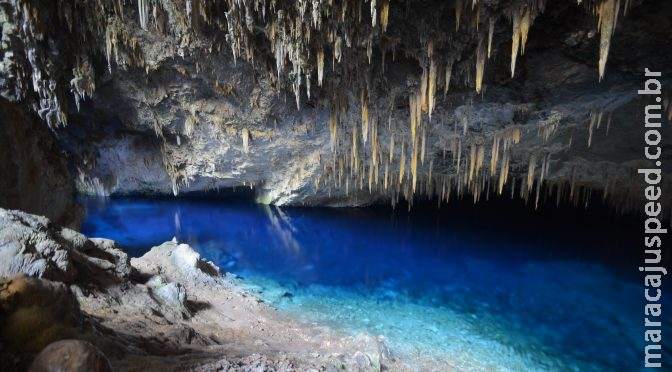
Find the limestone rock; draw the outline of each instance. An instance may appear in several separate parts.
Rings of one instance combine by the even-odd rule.
[[[61,283],[29,277],[21,273],[8,278],[0,278],[0,342],[13,350],[37,352],[53,341],[77,335],[82,322],[82,317],[77,300],[68,287]]]
[[[146,284],[151,290],[152,297],[162,305],[162,309],[158,310],[166,317],[175,318],[172,314],[177,314],[181,315],[181,318],[188,318],[191,314],[187,306],[187,292],[184,286],[179,283],[172,282],[168,283],[159,275],[156,275],[149,280]]]
[[[174,238],[173,240],[154,247],[148,252],[140,258],[133,258],[130,263],[141,272],[150,275],[160,274],[170,282],[187,283],[218,283],[221,279],[221,274],[219,268],[213,263],[202,258],[193,248],[186,244],[179,244]]]
[[[128,257],[116,244],[106,239],[89,239],[74,230],[63,228],[51,223],[49,219],[17,211],[0,209],[0,276],[7,276],[22,272],[30,276],[59,281],[70,284],[83,279],[89,283],[120,280],[129,276],[131,269]]]
[[[0,128],[0,208],[18,209],[31,213],[44,215],[62,225],[75,228],[79,226],[82,215],[81,208],[73,202],[74,182],[68,170],[67,161],[54,135],[37,116],[31,113],[26,105],[10,102],[0,96],[0,118],[3,118]],[[2,62],[0,62],[0,76],[2,75]],[[0,77],[0,87],[4,80]]]
[[[89,342],[78,340],[62,340],[52,343],[39,353],[33,362],[29,370],[31,372],[59,372],[63,371],[72,372],[112,372],[112,368],[109,361],[103,353],[96,347]]]

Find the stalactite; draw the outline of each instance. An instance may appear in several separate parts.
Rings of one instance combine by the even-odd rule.
[[[370,194],[372,192],[373,174],[373,170],[374,168],[372,163],[371,163],[368,168],[368,190]]]
[[[149,17],[149,0],[137,0],[138,7],[139,13],[139,19],[140,25],[142,29],[147,30],[147,28]]]
[[[427,67],[423,65],[423,71],[421,76],[420,93],[419,98],[420,96],[420,106],[423,112],[428,112],[429,107],[428,102],[428,80],[429,76]]]
[[[381,25],[383,32],[386,32],[387,30],[389,15],[389,0],[381,0],[380,19]]]
[[[504,186],[506,183],[508,176],[510,155],[508,150],[505,145],[503,154],[502,165],[502,166],[499,177],[499,182],[498,193],[501,195],[503,191]]]
[[[537,159],[535,154],[531,154],[528,167],[527,180],[527,192],[529,193],[533,187],[534,179],[536,164]]]
[[[429,119],[431,120],[432,115],[435,105],[435,99],[437,80],[437,65],[433,57],[430,61],[428,89],[428,109]]]
[[[417,176],[418,154],[418,137],[416,137],[413,142],[412,156],[411,163],[412,185],[412,192],[415,193],[417,182]]]
[[[362,140],[365,145],[367,143],[369,128],[369,119],[368,98],[365,90],[362,90],[360,94],[361,115],[362,131]]]
[[[421,159],[421,164],[424,165],[425,156],[426,150],[426,137],[427,139],[426,130],[426,125],[423,125],[422,129],[421,144],[421,151],[420,155]]]
[[[399,182],[400,186],[403,182],[405,170],[405,144],[406,143],[402,142],[401,152],[400,159]]]
[[[338,112],[337,108],[333,107],[330,111],[329,123],[330,133],[330,141],[331,151],[334,152],[336,147],[336,145],[338,138]]]
[[[389,154],[389,162],[393,162],[394,156],[394,148],[395,144],[394,137],[394,133],[391,133],[390,135]]]
[[[386,192],[388,188],[389,176],[389,167],[390,163],[389,161],[385,163],[384,172],[384,189]]]
[[[476,157],[476,149],[475,145],[472,144],[470,147],[469,156],[469,171],[468,175],[467,182],[471,183],[472,181],[475,167]]]
[[[377,15],[376,0],[370,0],[370,5],[371,17],[372,27],[374,28],[376,27],[377,17],[378,19]]]
[[[610,46],[611,39],[614,33],[617,21],[619,9],[620,9],[620,0],[602,0],[598,8],[598,13],[599,17],[598,22],[598,27],[600,34],[600,45],[599,68],[599,80],[603,80],[607,60]]]
[[[371,158],[372,162],[372,166],[377,167],[378,159],[378,146],[377,123],[377,117],[374,116],[372,123],[371,132],[371,145],[372,153]]]
[[[445,76],[444,93],[444,97],[446,96],[449,90],[450,83],[452,72],[453,64],[453,60],[450,60],[446,65]]]
[[[461,16],[463,4],[462,3],[463,0],[456,0],[455,9],[456,32],[457,31],[459,31],[460,25]]]
[[[417,126],[416,113],[416,106],[417,102],[416,97],[412,96],[414,95],[409,95],[409,109],[410,113],[409,116],[410,120],[411,136],[412,140],[416,135]]]
[[[433,159],[430,160],[429,171],[429,175],[428,177],[430,181],[430,185],[431,184],[433,169]]]
[[[493,177],[496,175],[498,161],[499,153],[499,137],[496,132],[493,136],[493,143],[491,148],[490,169],[490,176]]]
[[[492,16],[489,20],[488,38],[487,55],[488,59],[490,59],[491,55],[493,37],[494,33],[495,22],[495,18]]]
[[[465,115],[460,119],[462,120],[463,132],[463,136],[466,136],[467,134],[469,122],[469,119],[467,115]]]
[[[324,51],[321,47],[317,52],[317,61],[318,81],[318,86],[321,87],[322,85],[324,73]]]
[[[485,157],[485,148],[482,144],[478,146],[477,154],[476,169],[476,173],[479,174],[482,168]]]
[[[242,132],[241,133],[243,145],[243,151],[244,153],[248,153],[249,151],[249,131],[247,128],[243,128]]]
[[[358,141],[357,126],[353,124],[352,135],[352,145],[351,149],[352,153],[352,161],[353,167],[355,170],[355,172],[357,172],[359,167],[359,160]]]
[[[531,24],[531,18],[530,9],[526,8],[523,12],[520,21],[520,36],[521,40],[520,44],[521,54],[522,56],[525,52],[525,48],[528,35]]]
[[[462,151],[461,140],[459,140],[458,143],[457,151],[456,168],[456,172],[458,175],[458,177],[460,173],[461,159]]]
[[[520,43],[520,26],[521,16],[519,11],[514,11],[513,15],[512,34],[511,62],[511,77],[513,78],[515,74],[515,70],[517,57]]]
[[[484,71],[485,61],[486,60],[485,55],[486,54],[485,47],[483,44],[483,39],[481,38],[477,47],[476,56],[476,92],[481,94],[481,89]]]

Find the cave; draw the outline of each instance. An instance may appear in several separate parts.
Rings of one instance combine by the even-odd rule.
[[[622,371],[672,369],[671,322],[662,312],[670,305],[668,234],[672,221],[672,2],[663,0],[0,0],[0,371]]]

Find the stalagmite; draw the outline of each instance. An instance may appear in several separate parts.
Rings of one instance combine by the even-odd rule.
[[[620,9],[620,0],[602,0],[599,5],[598,12],[599,16],[598,23],[598,27],[600,34],[600,45],[599,68],[599,80],[603,80],[607,60],[610,46],[611,39],[614,33],[617,21],[619,9]]]

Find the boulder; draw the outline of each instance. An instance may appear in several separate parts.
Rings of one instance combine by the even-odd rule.
[[[131,262],[134,268],[147,275],[152,276],[160,274],[169,282],[176,282],[184,284],[193,283],[197,283],[216,284],[221,282],[221,274],[219,268],[213,263],[202,258],[193,248],[186,244],[179,244],[175,238],[173,240],[154,247],[148,252],[140,258],[133,258]]]
[[[35,358],[28,372],[59,372],[63,371],[72,372],[111,372],[112,368],[108,359],[99,349],[89,342],[78,340],[60,340],[49,345]]]
[[[82,314],[77,300],[69,288],[64,284],[41,279],[28,277],[23,272],[8,278],[0,278],[0,343],[4,344],[8,349],[25,352],[37,352],[53,341],[74,336],[79,333],[82,322]]]
[[[77,282],[85,282],[91,284],[100,284],[125,278],[130,275],[131,268],[128,256],[112,241],[105,239],[91,239],[71,229],[55,225],[47,218],[13,210],[0,209],[0,276],[8,276],[22,272],[30,276],[52,280],[70,284]]]

